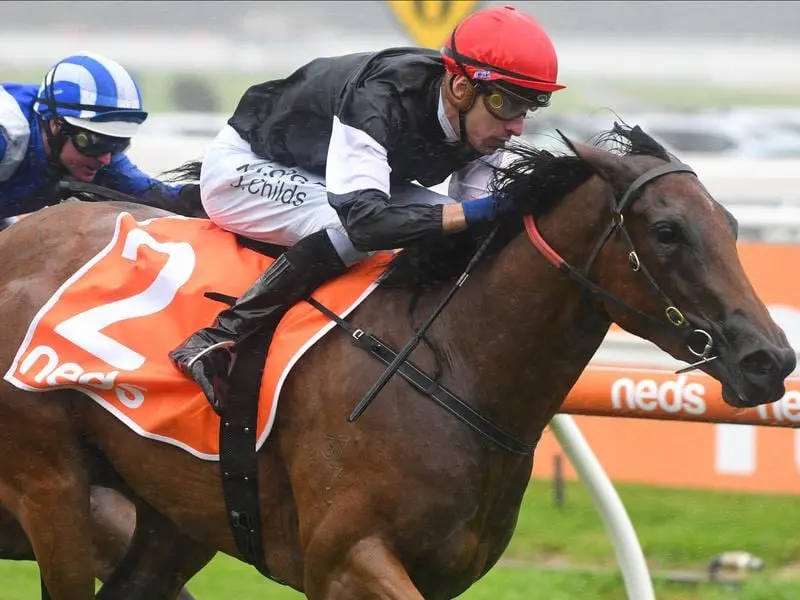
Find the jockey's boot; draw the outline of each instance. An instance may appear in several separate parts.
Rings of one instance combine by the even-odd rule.
[[[270,339],[281,317],[297,302],[308,297],[317,287],[347,270],[326,233],[323,229],[304,238],[274,261],[259,279],[231,307],[220,312],[212,325],[195,332],[178,347],[169,353],[169,357],[180,371],[197,382],[217,413],[221,413],[227,392],[227,379],[235,357],[235,344],[262,327],[270,329]]]

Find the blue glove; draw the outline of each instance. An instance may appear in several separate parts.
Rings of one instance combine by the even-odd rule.
[[[497,217],[508,212],[513,208],[513,204],[502,197],[497,197],[493,195],[483,197],[471,200],[466,200],[461,202],[467,224],[469,226],[479,223],[493,220]]]

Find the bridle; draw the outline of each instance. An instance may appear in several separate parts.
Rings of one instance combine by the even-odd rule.
[[[543,238],[533,218],[530,214],[524,216],[524,223],[527,234],[534,247],[552,264],[591,293],[615,304],[627,312],[660,328],[666,327],[677,328],[678,333],[682,335],[689,351],[700,360],[676,372],[681,373],[693,370],[716,359],[717,355],[710,355],[714,346],[712,337],[706,330],[692,327],[684,315],[657,283],[647,268],[640,260],[632,240],[624,224],[624,212],[650,182],[667,174],[684,172],[696,175],[693,169],[687,165],[678,161],[672,161],[649,170],[638,177],[631,183],[619,201],[609,185],[608,196],[611,219],[608,225],[595,244],[586,265],[583,270],[576,269],[564,260]],[[603,246],[616,232],[620,235],[629,249],[628,263],[632,271],[643,274],[649,286],[661,299],[665,306],[664,314],[666,322],[655,318],[627,304],[621,299],[597,285],[591,279],[591,269]],[[702,350],[695,349],[702,344]]]

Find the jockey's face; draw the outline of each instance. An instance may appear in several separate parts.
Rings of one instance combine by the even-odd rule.
[[[470,109],[467,111],[465,120],[467,137],[471,146],[483,154],[490,154],[510,140],[513,136],[519,136],[523,133],[524,125],[525,111],[521,111],[516,117],[501,119],[489,110],[490,106],[485,102],[482,94],[478,94]],[[453,81],[453,90],[458,98],[462,96],[472,84],[463,76],[456,76]],[[459,126],[457,112],[456,113],[453,125],[457,132]]]
[[[521,114],[511,120],[502,120],[498,118],[489,111],[485,103],[478,98],[466,116],[466,126],[469,142],[477,150],[485,154],[490,154],[510,140],[513,136],[519,136],[523,133],[525,113]]]
[[[109,164],[112,156],[112,152],[107,152],[98,156],[91,156],[81,153],[77,148],[71,138],[67,138],[59,155],[59,160],[64,167],[76,180],[88,183],[93,181],[99,169]],[[59,129],[58,123],[51,121],[49,123],[52,133],[57,133]],[[48,144],[46,138],[44,143]]]

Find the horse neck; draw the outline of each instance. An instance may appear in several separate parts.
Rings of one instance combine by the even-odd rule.
[[[610,325],[607,315],[593,303],[587,302],[579,286],[543,258],[524,234],[520,234],[495,259],[480,266],[442,315],[434,333],[451,370],[453,385],[470,404],[519,436],[534,441],[555,412],[599,346]],[[603,199],[602,183],[590,181],[559,203],[539,224],[543,237],[572,264],[583,264],[609,218]]]

